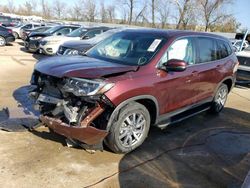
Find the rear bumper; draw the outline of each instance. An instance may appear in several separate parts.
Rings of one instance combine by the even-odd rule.
[[[238,70],[237,71],[237,82],[243,82],[250,83],[250,67],[244,66],[239,66]]]

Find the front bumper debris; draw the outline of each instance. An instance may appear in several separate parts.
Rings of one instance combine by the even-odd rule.
[[[63,122],[59,119],[53,118],[46,116],[40,116],[40,120],[50,128],[55,131],[55,132],[68,138],[75,139],[80,141],[88,145],[96,145],[101,143],[106,136],[107,136],[108,132],[104,130],[96,129],[95,127],[89,126],[84,127],[80,126],[71,126]]]

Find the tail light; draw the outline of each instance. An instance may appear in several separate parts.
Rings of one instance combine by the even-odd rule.
[[[12,33],[12,30],[10,29],[8,29],[8,33]]]
[[[12,22],[9,24],[12,26],[16,25]]]

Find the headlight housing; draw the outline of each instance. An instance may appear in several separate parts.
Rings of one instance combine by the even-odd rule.
[[[66,81],[65,85],[63,86],[63,90],[66,92],[72,93],[76,96],[90,96],[95,95],[102,94],[106,92],[111,89],[114,85],[114,83],[107,83],[102,80],[92,80],[77,78],[67,78]]]
[[[41,45],[46,45],[47,43],[47,41],[45,40],[43,40],[41,41],[40,42]]]
[[[80,55],[80,52],[78,50],[72,49],[66,49],[63,55]]]

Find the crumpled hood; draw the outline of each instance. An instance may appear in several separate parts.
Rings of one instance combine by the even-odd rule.
[[[136,71],[138,67],[139,66],[133,66],[123,65],[116,63],[112,63],[110,62],[97,59],[84,56],[66,56],[62,58],[61,56],[57,56],[55,57],[50,57],[39,61],[35,66],[35,70],[44,74],[57,77],[59,78],[66,77],[92,78],[98,78],[113,74],[121,73],[123,72]]]
[[[67,41],[62,44],[62,46],[67,48],[74,49],[81,51],[83,51],[83,50],[91,48],[91,47],[95,45],[87,42],[87,41],[82,40],[78,40],[70,41],[72,40],[68,41]]]

